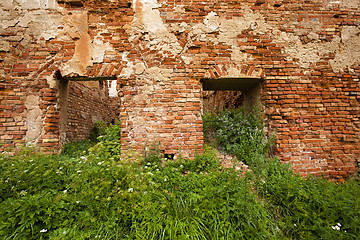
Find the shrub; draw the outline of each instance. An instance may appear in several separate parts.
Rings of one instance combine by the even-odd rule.
[[[234,154],[241,161],[246,162],[257,154],[265,154],[269,149],[271,141],[266,137],[259,115],[258,110],[252,110],[246,114],[243,108],[232,110],[226,110],[216,115],[207,114],[203,116],[204,131],[205,138],[207,142],[212,142],[214,138],[216,145],[231,154]]]
[[[270,209],[277,214],[279,225],[285,234],[289,237],[297,239],[356,239],[360,230],[360,198],[360,189],[359,182],[353,179],[341,184],[335,183],[321,177],[310,176],[305,178],[295,174],[289,165],[282,164],[276,159],[268,159],[267,164],[264,164],[266,171],[258,175],[257,188],[260,195],[265,199]]]
[[[87,154],[86,153],[90,147],[94,146],[96,144],[92,141],[88,140],[81,140],[83,141],[74,142],[70,142],[65,144],[61,152],[62,155],[65,155],[69,157],[79,157],[85,154]]]
[[[105,122],[101,121],[97,121],[94,125],[92,130],[90,134],[89,140],[93,142],[97,142],[99,141],[98,137],[104,135],[105,135],[105,130],[106,130],[108,126]]]

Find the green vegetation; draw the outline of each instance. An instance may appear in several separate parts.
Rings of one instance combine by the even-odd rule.
[[[305,179],[295,174],[287,164],[280,164],[277,159],[265,157],[271,141],[267,139],[256,114],[244,114],[241,110],[224,112],[217,116],[204,116],[206,135],[216,144],[250,165],[252,170],[244,176],[233,169],[222,169],[215,152],[211,147],[205,147],[204,154],[196,156],[194,160],[180,158],[173,161],[165,160],[155,148],[149,151],[144,158],[131,162],[120,162],[120,127],[116,124],[100,129],[97,143],[86,142],[68,145],[60,155],[43,155],[36,153],[37,149],[28,148],[14,156],[0,155],[0,239],[186,239],[357,239],[360,229],[360,188],[358,180],[351,180],[342,184],[336,184],[321,178],[310,177]]]

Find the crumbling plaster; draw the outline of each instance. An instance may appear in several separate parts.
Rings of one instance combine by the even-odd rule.
[[[134,0],[134,5],[135,16],[131,26],[128,31],[131,40],[142,34],[145,41],[141,42],[151,49],[166,55],[171,53],[172,57],[180,55],[186,65],[193,63],[193,59],[191,54],[187,54],[187,49],[193,45],[193,42],[200,41],[213,42],[215,45],[221,43],[228,46],[232,49],[232,54],[231,59],[239,64],[236,68],[241,69],[241,63],[253,60],[252,56],[242,52],[244,47],[238,46],[237,41],[239,41],[237,36],[244,30],[251,29],[254,35],[267,35],[272,38],[274,42],[284,46],[282,51],[288,55],[287,59],[296,63],[302,68],[306,69],[320,61],[323,57],[331,53],[335,54],[335,58],[329,62],[335,73],[346,69],[351,71],[350,67],[355,64],[360,62],[359,52],[360,50],[359,46],[360,38],[358,33],[360,28],[359,26],[345,26],[341,31],[341,36],[336,36],[330,41],[325,41],[319,38],[320,31],[334,31],[336,30],[328,27],[317,19],[311,21],[301,20],[297,23],[292,23],[294,28],[294,32],[285,32],[275,25],[267,22],[265,18],[259,13],[256,13],[249,8],[244,8],[243,17],[235,17],[231,19],[226,19],[217,15],[215,12],[211,12],[204,18],[203,23],[189,24],[184,22],[165,24],[160,17],[158,8],[162,6],[154,0]],[[188,37],[185,46],[181,48],[175,37],[174,32],[184,32],[188,31]],[[340,1],[342,7],[358,7],[357,1]],[[302,42],[299,35],[305,34],[310,41],[306,43]],[[218,33],[217,37],[213,37],[212,33]],[[183,9],[183,6],[178,5],[177,9]]]
[[[71,60],[64,63],[59,68],[64,76],[69,74],[84,75],[87,67],[91,66],[95,63],[103,62],[104,56],[106,51],[114,51],[110,44],[104,41],[101,35],[101,31],[93,40],[89,35],[88,30],[88,14],[86,10],[78,10],[70,11],[60,7],[55,0],[30,0],[26,1],[14,0],[7,0],[3,3],[0,3],[0,30],[4,30],[10,27],[16,26],[25,28],[26,30],[22,37],[20,44],[25,47],[30,43],[31,38],[48,40],[53,39],[70,41],[75,40],[75,52]],[[9,51],[11,46],[6,42],[7,36],[4,40],[0,40],[0,49],[3,51]]]
[[[25,102],[25,106],[27,110],[26,119],[27,131],[25,136],[24,139],[29,142],[33,142],[36,143],[41,134],[43,130],[43,123],[42,112],[39,105],[39,97],[37,96],[31,95],[29,96],[28,96]]]

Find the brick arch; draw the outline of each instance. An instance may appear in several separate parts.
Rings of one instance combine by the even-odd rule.
[[[205,78],[233,78],[256,77],[260,78],[263,77],[264,73],[262,68],[256,67],[252,65],[248,66],[248,65],[241,66],[235,65],[214,65],[216,66],[212,66],[208,69],[207,70],[205,74]]]

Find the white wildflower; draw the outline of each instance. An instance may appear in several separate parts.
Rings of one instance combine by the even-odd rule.
[[[147,191],[143,191],[145,192],[142,194],[146,195],[147,193]]]
[[[22,190],[20,193],[21,196],[24,196],[28,193],[24,190]]]
[[[64,190],[63,193],[66,194],[67,192],[67,190]]]
[[[77,173],[81,173],[81,170],[78,170]]]
[[[150,185],[154,185],[155,183],[152,181],[149,182]]]
[[[84,156],[82,156],[79,158],[85,161],[88,159]]]
[[[99,166],[103,164],[103,162],[99,162],[98,164]]]
[[[183,168],[185,166],[181,165],[180,164],[180,168]]]
[[[79,202],[81,201],[76,201],[77,204],[81,203]]]
[[[339,223],[336,224],[340,227],[343,226]]]
[[[333,228],[331,229],[335,230],[340,231],[340,227],[337,225],[331,227]]]
[[[44,233],[48,231],[47,229],[43,229],[39,231],[42,233]]]
[[[151,166],[151,163],[149,162],[146,164],[149,166]]]
[[[132,193],[134,191],[133,188],[129,188],[128,191],[130,193]]]
[[[153,173],[152,172],[148,172],[149,175],[153,175]]]
[[[148,167],[149,166],[145,166],[144,169],[147,169]]]
[[[167,180],[167,178],[164,178],[165,183]]]

